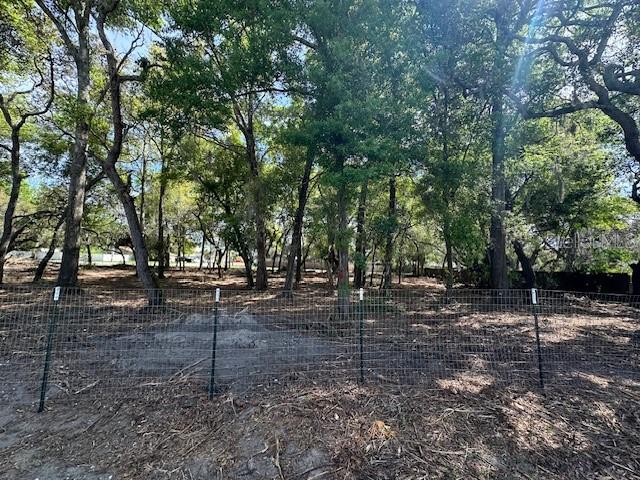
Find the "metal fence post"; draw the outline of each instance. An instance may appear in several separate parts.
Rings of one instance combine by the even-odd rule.
[[[48,329],[46,349],[40,395],[38,414],[44,411],[48,381],[52,352],[53,338],[59,315],[59,304],[61,288],[56,286],[53,292],[53,311],[48,320]]]
[[[364,383],[364,344],[363,340],[364,328],[364,292],[363,288],[360,288],[359,293],[359,346],[360,368],[360,383]]]
[[[535,331],[537,354],[538,363],[539,383],[541,389],[544,390],[543,364],[542,359],[540,338],[540,334],[538,314],[537,308],[538,302],[538,292],[536,288],[532,288],[531,292],[532,310],[534,318]]]
[[[218,318],[218,312],[220,300],[220,288],[216,288],[215,295],[214,311],[213,328],[212,349],[211,358],[211,364],[209,386],[208,391],[210,401],[215,393],[215,370],[216,352],[217,340]]]

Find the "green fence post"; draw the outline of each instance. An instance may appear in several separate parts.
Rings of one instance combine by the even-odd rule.
[[[59,304],[61,289],[58,285],[53,289],[53,311],[48,320],[48,329],[46,349],[40,395],[38,414],[44,411],[48,381],[52,352],[53,339],[59,315]]]

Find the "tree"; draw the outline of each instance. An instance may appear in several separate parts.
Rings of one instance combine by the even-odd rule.
[[[253,2],[248,7],[217,0],[200,0],[196,8],[179,4],[171,9],[172,28],[182,35],[167,38],[167,56],[173,69],[174,91],[184,89],[185,83],[199,95],[175,95],[175,101],[187,111],[202,110],[194,119],[202,121],[201,126],[210,130],[228,130],[230,123],[242,136],[241,150],[249,168],[249,183],[253,201],[250,206],[255,227],[255,241],[257,262],[256,289],[267,288],[267,233],[264,206],[265,193],[262,177],[263,167],[256,122],[264,103],[279,92],[286,92],[284,72],[298,60],[289,50],[291,26],[282,10],[286,3],[273,5],[269,2]]]
[[[67,54],[73,59],[76,70],[76,85],[74,141],[69,168],[68,210],[66,216],[66,221],[62,260],[57,282],[61,286],[75,286],[77,282],[80,250],[80,230],[86,192],[87,172],[87,154],[91,117],[90,93],[91,83],[91,42],[90,25],[92,8],[96,5],[93,0],[61,3],[47,0],[35,0],[35,2],[56,27],[64,45]]]
[[[250,239],[255,238],[252,231],[254,227],[248,208],[248,204],[251,200],[250,194],[245,185],[245,180],[248,174],[248,166],[242,157],[223,147],[205,144],[200,146],[200,151],[194,151],[193,158],[197,159],[190,167],[190,175],[197,183],[199,190],[199,199],[198,203],[207,205],[214,210],[206,216],[216,219],[218,236],[224,241],[225,245],[231,246],[243,260],[245,276],[248,288],[253,288],[255,284],[253,273],[253,246]],[[228,139],[226,143],[233,143],[234,139]]]
[[[98,34],[105,52],[108,93],[110,100],[110,117],[112,132],[112,137],[103,166],[104,172],[111,182],[123,207],[126,217],[136,262],[136,269],[138,276],[144,287],[151,305],[155,305],[161,302],[161,297],[156,279],[149,266],[149,255],[134,200],[130,192],[130,187],[121,177],[117,170],[116,165],[121,156],[127,128],[124,123],[122,111],[122,86],[124,82],[133,81],[141,81],[146,71],[139,75],[124,74],[121,70],[127,59],[127,55],[119,59],[105,31],[106,23],[109,17],[119,13],[115,10],[119,5],[118,0],[114,0],[99,6],[94,14]],[[129,50],[130,53],[134,49],[135,41]],[[149,67],[143,63],[143,68]]]
[[[24,84],[13,91],[0,93],[0,110],[8,131],[10,144],[0,143],[0,148],[9,153],[10,165],[11,187],[4,214],[2,233],[0,237],[0,284],[4,278],[4,267],[10,246],[16,239],[15,214],[21,188],[25,175],[22,163],[21,147],[25,137],[29,138],[29,133],[25,134],[25,130],[29,130],[28,122],[47,113],[50,109],[54,99],[55,86],[54,81],[54,61],[51,53],[46,51],[42,44],[36,45],[22,46],[34,55],[33,65],[26,70],[22,69],[13,83]],[[42,39],[46,38],[45,31],[41,19],[34,19],[30,33],[24,25],[20,29],[20,35],[42,35]],[[2,72],[2,78],[7,78],[12,75],[8,72]],[[41,68],[41,62],[45,63],[46,69]]]
[[[547,251],[553,256],[547,262],[562,263],[562,270],[573,271],[578,269],[575,245],[571,245],[577,233],[592,231],[607,232],[623,226],[625,220],[633,211],[631,201],[624,198],[616,191],[613,163],[614,159],[599,142],[599,135],[608,122],[598,121],[596,115],[574,115],[569,118],[553,121],[545,119],[521,128],[519,134],[528,139],[520,155],[519,163],[514,162],[509,172],[510,182],[515,188],[509,193],[511,207],[513,211],[513,245],[524,272],[527,286],[532,287],[535,281],[535,260]],[[517,144],[525,143],[521,138]]]
[[[315,156],[313,147],[304,148],[307,139],[298,137],[294,132],[295,139],[289,139],[296,147],[289,157],[293,157],[297,155],[304,158],[304,165],[302,174],[298,183],[297,196],[297,204],[292,229],[291,241],[287,260],[286,275],[283,290],[290,293],[293,288],[294,282],[298,284],[300,280],[300,266],[302,262],[302,245],[304,218],[307,203],[310,193],[310,186],[311,176],[315,160]],[[297,126],[298,131],[303,131],[304,129]]]
[[[544,24],[529,41],[536,46],[528,55],[532,71],[541,70],[554,79],[561,79],[555,82],[531,82],[523,85],[518,98],[521,111],[526,118],[556,117],[587,109],[597,109],[618,125],[622,131],[625,146],[630,156],[640,163],[640,132],[635,114],[640,96],[640,71],[637,67],[637,52],[640,47],[639,35],[640,23],[637,13],[637,2],[626,0],[602,2],[596,0],[584,2],[563,1],[549,7],[543,12]],[[637,174],[633,184],[632,198],[639,203],[638,189],[640,178]]]

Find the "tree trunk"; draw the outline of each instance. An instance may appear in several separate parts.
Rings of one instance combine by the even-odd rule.
[[[56,6],[57,12],[49,8],[49,3],[42,0],[35,0],[38,5],[59,31],[67,52],[73,59],[76,67],[76,92],[74,144],[71,154],[69,169],[69,184],[65,234],[64,238],[62,260],[57,280],[57,284],[64,287],[76,285],[78,276],[81,226],[86,192],[86,166],[89,131],[90,110],[89,105],[90,95],[90,36],[91,24],[90,20],[91,8],[87,5],[75,2],[71,4],[75,23],[71,29],[66,21],[61,21],[58,14],[61,8]],[[77,44],[72,40],[77,38]],[[74,32],[69,34],[67,29]]]
[[[111,162],[107,161],[104,166],[105,172],[113,185],[125,213],[133,246],[133,251],[136,264],[136,272],[146,291],[150,305],[157,305],[161,300],[161,296],[158,291],[158,286],[157,281],[149,266],[148,257],[148,251],[146,246],[133,199],[129,193],[126,184],[124,183]]]
[[[306,259],[309,252],[309,248],[304,249],[303,237],[301,235],[298,241],[297,249],[300,253],[296,256],[295,269],[295,286],[299,285],[302,281],[303,275],[303,271],[306,271]]]
[[[386,241],[384,257],[384,265],[383,272],[382,289],[390,289],[392,281],[393,241],[396,229],[396,225],[397,221],[396,216],[396,209],[397,205],[396,198],[396,181],[395,176],[392,176],[389,181],[389,193],[388,216],[389,221],[386,234]]]
[[[147,164],[147,160],[143,146],[142,163],[141,181],[140,202],[139,221],[141,229],[144,235],[145,223],[145,196],[146,182]]]
[[[78,32],[78,49],[75,58],[77,77],[76,111],[80,113],[76,116],[75,137],[69,168],[68,212],[66,216],[66,222],[60,269],[58,275],[57,284],[64,287],[71,287],[77,284],[79,264],[81,224],[84,208],[87,178],[86,170],[87,158],[87,149],[89,134],[89,121],[88,117],[89,106],[90,80],[89,39],[88,24]]]
[[[492,169],[492,204],[490,232],[491,276],[491,289],[508,289],[508,284],[506,254],[506,231],[504,223],[506,194],[505,171],[505,137],[506,133],[504,124],[503,99],[501,96],[493,101],[493,115]]]
[[[354,263],[354,285],[357,289],[365,286],[366,270],[366,253],[365,255],[366,245],[365,223],[366,217],[366,205],[368,189],[368,179],[365,179],[362,184],[358,200],[358,204],[356,232],[356,241],[355,248],[357,257]]]
[[[201,247],[200,257],[198,270],[202,270],[203,266],[204,255],[205,249],[206,239],[204,233],[203,235]]]
[[[15,96],[30,92],[15,92],[6,99],[0,92],[0,109],[2,116],[10,130],[11,147],[5,147],[10,153],[11,186],[3,219],[3,228],[0,237],[0,283],[4,282],[4,271],[7,255],[13,247],[17,238],[26,226],[14,231],[14,217],[20,193],[20,189],[24,176],[20,171],[21,142],[20,132],[29,117],[38,116],[48,112],[53,102],[55,93],[54,78],[54,68],[53,59],[49,56],[50,68],[50,93],[47,101],[43,108],[26,112],[19,110],[19,119],[15,123],[10,106]],[[45,83],[43,78],[40,84]]]
[[[278,263],[277,272],[281,272],[282,270],[282,261],[286,244],[288,235],[288,231],[287,234],[283,239],[283,241],[282,248],[278,257]]]
[[[265,290],[268,285],[267,263],[266,259],[267,253],[267,234],[265,222],[265,198],[260,171],[260,167],[256,149],[256,142],[254,130],[253,112],[254,102],[250,101],[251,105],[245,119],[237,102],[234,106],[234,110],[237,124],[242,132],[245,139],[246,158],[250,169],[250,184],[253,203],[252,207],[254,220],[256,238],[255,238],[257,261],[257,266],[255,287],[259,290]]]
[[[129,191],[129,187],[122,179],[116,169],[116,164],[120,157],[124,140],[124,125],[121,109],[121,82],[118,69],[118,63],[113,49],[106,36],[104,29],[105,15],[101,14],[96,22],[99,36],[106,51],[106,55],[109,83],[109,89],[111,104],[111,120],[113,128],[113,141],[104,164],[104,171],[114,187],[119,200],[124,210],[133,247],[137,275],[147,293],[149,305],[159,305],[163,298],[158,290],[158,283],[149,265],[149,256],[134,200]]]
[[[252,265],[252,259],[248,256],[246,254],[240,253],[242,259],[244,264],[245,276],[248,288],[254,288],[255,285],[253,276]]]
[[[307,156],[301,182],[298,191],[298,205],[296,211],[293,227],[291,246],[287,261],[286,276],[283,290],[288,291],[292,290],[294,278],[294,265],[295,263],[296,285],[301,279],[301,273],[299,267],[301,263],[302,249],[302,232],[304,217],[308,195],[310,179],[314,161],[314,156],[312,152],[307,152]]]
[[[274,253],[272,257],[271,273],[274,273],[275,271],[275,266],[278,253],[278,245],[277,241],[274,245]]]
[[[225,251],[221,250],[220,249],[217,253],[217,266],[218,278],[221,279],[222,277],[222,258],[227,256],[227,251],[225,247]]]
[[[372,252],[371,267],[370,277],[369,286],[372,287],[374,282],[375,261],[376,256],[377,246],[374,244]]]
[[[13,222],[23,177],[20,171],[20,146],[19,129],[12,128],[11,135],[12,144],[11,151],[11,188],[4,216],[2,237],[0,237],[0,283],[4,282],[4,268],[13,232]]]
[[[170,259],[171,241],[171,237],[168,233],[165,240],[163,240],[163,253],[162,253],[164,261],[165,268],[170,268]]]
[[[512,244],[517,257],[522,267],[525,284],[525,288],[534,288],[536,283],[535,274],[532,264],[531,260],[526,254],[524,250],[523,244],[518,240],[513,240]]]
[[[65,222],[66,212],[61,215],[61,216],[56,224],[52,236],[48,249],[45,255],[39,263],[34,276],[33,282],[35,283],[40,281],[43,276],[49,261],[54,256],[59,231],[64,222]]]
[[[445,233],[444,237],[445,243],[446,268],[447,268],[445,285],[448,290],[453,287],[454,274],[453,269],[453,252],[450,235],[448,232],[448,227],[445,227]]]
[[[504,110],[505,86],[510,77],[505,74],[506,68],[505,58],[509,41],[507,21],[505,17],[506,12],[498,11],[495,18],[496,26],[496,41],[492,75],[494,83],[491,102],[492,140],[492,184],[491,199],[490,244],[491,270],[490,281],[492,289],[508,289],[508,283],[506,255],[506,231],[505,227],[506,197],[505,162],[505,146],[506,128]]]
[[[86,246],[87,256],[87,262],[89,266],[92,266],[92,256],[91,247],[90,243],[87,242]]]
[[[166,174],[165,170],[166,166],[166,162],[163,155],[161,161],[160,181],[158,203],[157,247],[157,274],[159,278],[164,278],[167,265],[165,258],[165,254],[166,248],[164,234],[164,201],[167,185]]]
[[[264,201],[263,188],[261,180],[258,176],[257,170],[253,172],[253,188],[255,215],[257,267],[255,287],[259,290],[264,290],[268,287],[268,282],[266,258],[266,230],[264,214]]]
[[[315,240],[313,236],[306,245],[304,250],[301,242],[300,251],[304,252],[301,257],[301,259],[299,255],[296,264],[296,284],[299,284],[302,280],[302,272],[306,270],[306,262],[309,255],[311,247]]]
[[[350,238],[348,228],[348,199],[347,184],[345,180],[343,170],[344,160],[342,156],[338,162],[339,173],[343,174],[338,187],[337,196],[338,228],[336,239],[338,261],[337,276],[338,301],[339,311],[341,321],[346,321],[349,313],[350,295],[349,291],[350,287],[349,282],[349,240]]]

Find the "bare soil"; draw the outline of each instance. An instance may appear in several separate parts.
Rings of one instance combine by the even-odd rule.
[[[159,280],[162,288],[212,288],[219,287],[227,289],[241,290],[246,289],[246,283],[242,271],[235,269],[231,269],[223,273],[222,278],[218,278],[216,271],[202,270],[189,266],[186,270],[168,269],[167,278]],[[80,285],[87,287],[98,286],[108,288],[142,288],[136,277],[134,266],[104,266],[82,267],[79,277]],[[23,259],[13,259],[9,258],[5,267],[5,282],[21,284],[31,282],[37,266],[35,262]],[[401,283],[395,283],[393,288],[425,288],[431,291],[444,291],[444,285],[438,280],[427,277],[420,277],[416,278],[409,276],[403,278]],[[306,290],[325,290],[327,286],[327,276],[321,272],[310,272],[305,274],[301,287]],[[276,290],[283,287],[285,278],[283,272],[270,272],[269,277],[269,283],[270,289]],[[45,285],[54,283],[57,275],[57,264],[51,264],[46,271],[41,284]],[[374,285],[378,286],[379,278],[377,275],[374,279]]]
[[[640,437],[639,397],[637,393],[621,387],[573,392],[547,390],[546,397],[537,392],[509,389],[479,389],[470,383],[469,388],[460,385],[438,391],[374,386],[312,387],[264,390],[244,398],[225,393],[212,401],[168,395],[122,402],[115,399],[90,399],[81,395],[51,402],[46,412],[38,414],[26,404],[9,418],[3,413],[0,464],[2,478],[91,479],[125,478],[144,479],[305,479],[532,478],[549,479],[638,478]]]

